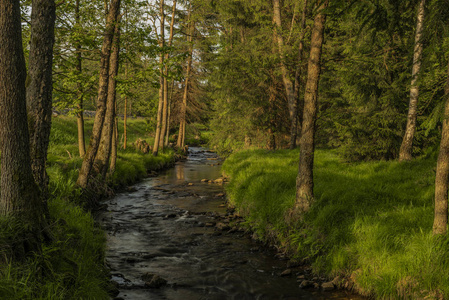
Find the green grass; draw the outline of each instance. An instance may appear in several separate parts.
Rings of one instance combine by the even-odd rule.
[[[289,209],[293,206],[295,195],[295,179],[297,175],[299,152],[286,150],[274,152],[257,150],[240,152],[232,155],[224,162],[223,169],[232,179],[227,188],[231,203],[243,214],[247,216],[248,222],[262,239],[274,243],[299,258],[309,260],[316,273],[325,274],[330,277],[341,275],[353,281],[358,292],[378,298],[418,298],[425,294],[436,298],[440,294],[449,299],[449,242],[447,237],[435,237],[432,233],[434,185],[436,161],[434,157],[421,158],[410,162],[377,162],[345,163],[336,152],[317,150],[315,157],[315,203],[302,222],[291,228],[286,225],[285,218]]]
[[[75,184],[82,161],[78,156],[76,118],[60,116],[53,119],[48,156],[47,172],[50,177],[49,189],[51,196],[49,207],[51,219],[51,231],[54,236],[52,243],[43,246],[43,254],[28,258],[26,262],[7,262],[0,265],[0,299],[110,299],[107,290],[109,283],[108,272],[104,263],[106,240],[104,232],[95,223],[93,216],[78,205],[81,201],[81,192],[77,189]],[[128,121],[128,141],[126,151],[119,147],[116,171],[108,180],[108,185],[112,188],[119,188],[135,182],[146,175],[149,170],[157,170],[174,163],[174,153],[171,149],[163,151],[156,157],[136,151],[132,144],[139,138],[144,139],[152,145],[153,139],[148,132],[148,125],[144,120],[136,119]],[[9,243],[17,239],[20,224],[15,225],[9,220],[0,219],[0,254],[8,248]],[[87,119],[85,130],[87,147],[89,135],[92,129],[93,119]],[[120,121],[119,132],[123,133],[123,125]]]

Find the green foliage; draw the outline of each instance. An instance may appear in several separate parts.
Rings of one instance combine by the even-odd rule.
[[[286,226],[285,219],[295,200],[295,182],[299,151],[282,151],[272,152],[257,150],[240,152],[232,155],[224,162],[223,169],[232,179],[226,190],[231,202],[247,219],[257,234],[264,240],[275,241],[278,246],[301,258],[311,262],[315,272],[331,276],[342,275],[355,281],[355,289],[364,294],[373,295],[377,298],[415,298],[442,295],[446,299],[449,295],[449,268],[447,238],[434,236],[432,232],[435,170],[435,154],[430,154],[411,162],[379,162],[347,163],[334,151],[318,150],[315,156],[315,203],[303,221],[292,227]]]

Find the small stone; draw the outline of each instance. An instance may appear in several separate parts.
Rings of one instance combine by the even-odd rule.
[[[312,286],[313,286],[313,282],[307,280],[303,280],[299,286],[299,287],[303,289],[308,288]]]
[[[191,183],[188,183],[188,186],[193,186],[195,184]]]
[[[225,204],[221,204],[217,207],[221,208],[225,208],[227,206]]]
[[[230,226],[224,223],[220,223],[222,222],[216,224],[216,228],[219,230],[226,231],[224,230],[229,230],[230,228]]]
[[[208,182],[208,179],[202,179],[201,182]]]
[[[167,280],[164,279],[159,276],[154,274],[146,273],[141,277],[145,282],[145,287],[150,288],[159,288],[166,285],[167,284]]]
[[[205,222],[205,227],[214,227],[216,223],[212,222],[207,222],[206,224]]]
[[[300,281],[304,280],[305,279],[305,275],[299,275],[298,277],[297,275],[297,280]]]
[[[319,289],[320,288],[320,284],[318,283],[314,283],[313,286],[315,289]]]
[[[334,282],[326,282],[322,284],[321,287],[323,290],[324,291],[329,291],[334,289],[335,287],[333,283]]]
[[[332,281],[332,282],[335,286],[339,286],[342,282],[343,280],[341,276],[336,276]]]
[[[220,193],[216,195],[214,196],[216,197],[224,197],[225,194],[224,193]]]
[[[224,182],[223,178],[219,178],[215,180],[214,179],[214,183],[221,184]]]
[[[280,275],[282,277],[290,276],[292,275],[292,271],[291,269],[287,269],[283,271]]]

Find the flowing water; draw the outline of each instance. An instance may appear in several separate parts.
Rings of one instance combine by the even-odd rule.
[[[107,262],[112,271],[112,280],[118,284],[120,292],[116,299],[177,299],[182,300],[215,299],[360,299],[359,297],[342,292],[323,292],[313,289],[300,289],[295,275],[302,274],[308,275],[309,269],[293,269],[292,276],[279,276],[287,267],[287,261],[276,258],[276,252],[252,240],[249,235],[235,229],[229,230],[222,185],[214,183],[201,182],[202,179],[216,179],[221,176],[220,161],[216,155],[201,148],[191,148],[187,161],[176,163],[174,168],[160,173],[157,177],[149,178],[107,201],[108,208],[101,217],[108,239]],[[145,284],[147,278],[142,279],[143,274],[155,274],[166,280],[167,284],[157,288],[151,288]],[[216,225],[226,227],[219,230]],[[231,217],[231,228],[234,221]]]

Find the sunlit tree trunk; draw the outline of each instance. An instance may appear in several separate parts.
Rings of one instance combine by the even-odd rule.
[[[118,151],[118,119],[116,116],[114,122],[114,127],[112,141],[111,152],[110,165],[109,170],[109,174],[113,174],[115,172],[116,166],[117,157]],[[116,110],[117,112],[117,107]]]
[[[52,107],[52,71],[55,17],[55,4],[53,0],[32,0],[31,28],[30,49],[29,62],[29,77],[26,94],[27,98],[28,124],[30,139],[30,151],[33,175],[43,194],[47,196],[48,176],[45,169],[46,164],[51,125]]]
[[[298,61],[295,73],[294,92],[295,99],[293,103],[293,117],[291,120],[290,145],[290,149],[295,149],[297,142],[297,134],[301,129],[301,123],[302,117],[299,121],[297,116],[301,116],[303,111],[303,104],[300,100],[301,75],[302,67],[302,60],[304,44],[304,40],[306,25],[307,5],[308,1],[304,0],[303,7],[301,23],[300,27],[301,31],[299,39],[298,57]]]
[[[101,53],[100,72],[99,85],[96,112],[92,133],[87,151],[84,157],[77,181],[77,185],[82,188],[87,188],[89,178],[98,149],[100,142],[102,130],[106,112],[106,106],[108,90],[109,72],[109,64],[112,42],[114,34],[115,26],[118,16],[120,8],[120,0],[112,0],[109,9],[107,16],[106,25]]]
[[[162,148],[166,145],[169,145],[164,140],[167,131],[168,125],[168,117],[170,106],[169,107],[168,90],[168,73],[169,71],[168,66],[165,66],[164,71],[165,76],[164,77],[164,91],[163,112],[162,127],[160,141]],[[170,25],[170,31],[168,43],[168,47],[171,47],[173,38],[174,30],[174,25],[177,1],[175,0],[173,2],[172,15]],[[166,62],[169,58],[169,55],[168,51],[165,55]]]
[[[422,39],[425,14],[425,0],[421,0],[418,11],[417,20],[415,39],[413,62],[411,86],[410,93],[409,108],[406,127],[402,143],[400,148],[399,161],[410,160],[412,159],[412,149],[414,134],[416,130],[416,125],[419,91],[419,87],[417,83],[418,77],[420,71],[422,58],[423,46]]]
[[[118,73],[119,63],[120,35],[120,24],[118,21],[115,26],[114,36],[110,58],[109,68],[108,89],[105,119],[103,126],[99,148],[95,159],[94,164],[97,173],[101,174],[102,178],[106,178],[111,153],[112,139],[114,130],[114,126],[116,101],[116,77]]]
[[[182,104],[181,115],[177,145],[179,147],[184,147],[185,145],[186,124],[187,102],[188,95],[189,89],[189,82],[191,70],[192,63],[193,49],[193,38],[195,27],[193,23],[190,19],[191,15],[191,7],[189,7],[189,11],[188,18],[189,29],[188,33],[187,40],[189,44],[189,54],[187,63],[185,80],[184,87],[183,99]]]
[[[448,65],[448,75],[445,88],[445,105],[443,122],[442,127],[442,134],[437,162],[435,185],[435,207],[433,229],[434,234],[447,234],[448,212],[448,199],[449,177],[449,63]]]
[[[313,182],[314,142],[315,127],[317,111],[318,87],[321,69],[320,63],[323,45],[326,16],[323,11],[328,6],[328,0],[319,2],[319,12],[315,17],[312,32],[310,54],[308,64],[308,76],[305,90],[303,120],[300,144],[300,151],[299,170],[296,182],[296,199],[295,210],[299,213],[308,211],[313,201]]]
[[[77,119],[78,141],[79,154],[82,158],[85,154],[85,147],[84,124],[84,120],[83,99],[84,97],[82,89],[82,85],[79,81],[77,84],[77,96],[78,100],[77,107]],[[79,77],[82,72],[82,61],[81,44],[78,38],[75,43],[76,59],[76,70]],[[79,30],[80,24],[80,0],[76,0],[75,5],[75,23]]]
[[[165,146],[168,147],[169,143],[170,126],[171,116],[171,109],[170,107],[173,99],[173,95],[174,85],[175,81],[173,80],[172,80],[170,96],[168,104],[169,109],[168,110],[168,114],[167,125],[165,141]]]
[[[163,118],[164,94],[164,71],[163,67],[164,61],[164,57],[163,50],[165,46],[165,29],[164,31],[165,23],[164,0],[160,0],[160,15],[161,19],[160,20],[161,24],[160,29],[160,39],[159,44],[161,49],[160,60],[160,80],[159,95],[159,99],[157,115],[157,120],[155,138],[153,149],[153,155],[157,157],[160,146],[164,143],[161,143],[162,120]]]
[[[12,249],[16,257],[21,256],[28,251],[38,251],[40,247],[40,238],[44,215],[44,204],[41,200],[39,189],[35,183],[31,166],[30,145],[30,137],[27,124],[27,111],[25,82],[26,78],[26,69],[22,46],[20,0],[1,0],[0,5],[0,110],[1,115],[0,122],[0,143],[1,159],[0,182],[0,212],[2,216],[12,217],[18,220],[23,228],[27,231],[22,241],[15,241],[24,245],[18,249]]]

